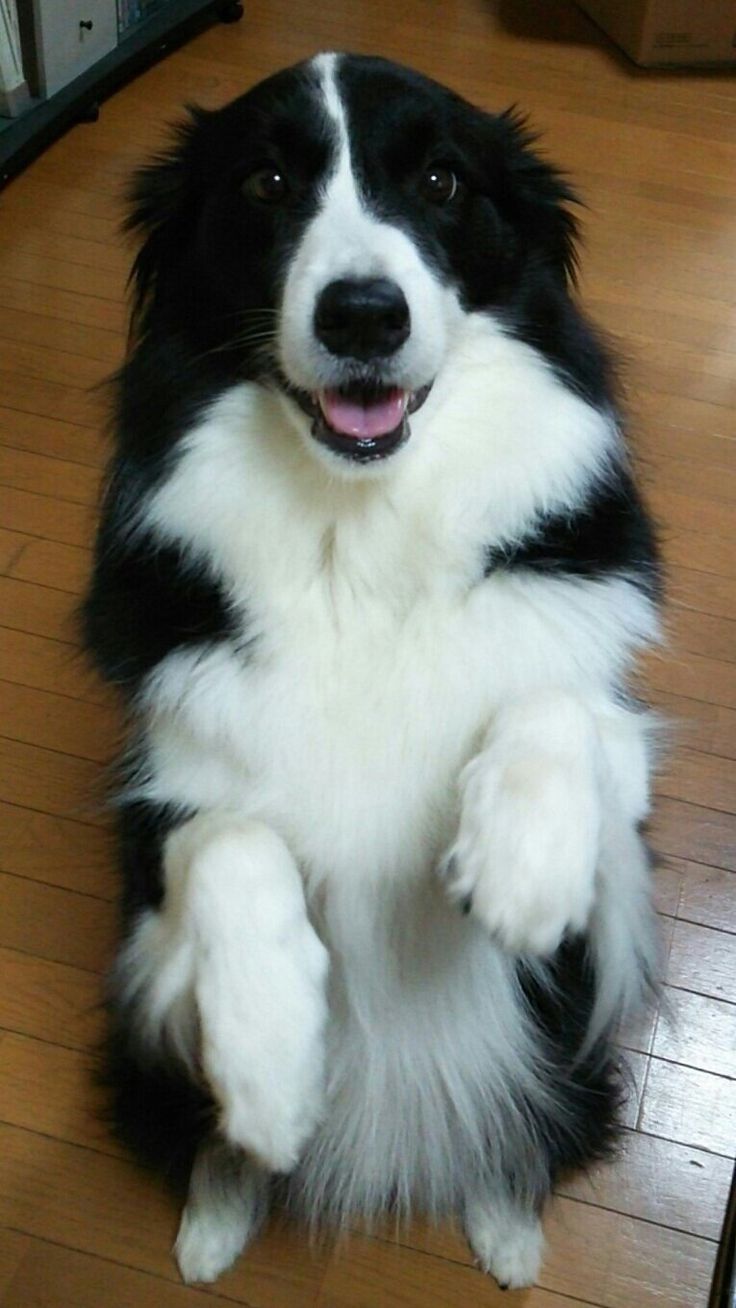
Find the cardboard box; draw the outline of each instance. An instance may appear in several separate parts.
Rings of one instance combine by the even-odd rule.
[[[579,6],[638,64],[645,67],[719,65],[736,63],[736,0],[578,0]]]

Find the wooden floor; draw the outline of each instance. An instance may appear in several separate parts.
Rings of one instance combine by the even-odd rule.
[[[249,0],[244,23],[211,29],[105,104],[98,124],[76,127],[6,191],[0,217],[0,977],[0,1301],[3,1308],[181,1308],[203,1302],[202,1292],[181,1287],[169,1252],[177,1214],[159,1183],[125,1159],[96,1120],[87,1053],[99,1029],[100,972],[112,954],[115,885],[102,800],[105,762],[114,750],[116,707],[76,657],[73,609],[86,577],[104,443],[100,435],[105,396],[90,390],[118,363],[123,348],[124,282],[129,256],[117,236],[119,183],[131,166],[160,140],[161,124],[186,100],[218,105],[277,67],[326,47],[378,51],[416,65],[490,109],[518,101],[544,131],[549,154],[568,166],[588,201],[583,293],[597,320],[614,335],[625,359],[634,444],[670,566],[669,649],[649,660],[643,674],[650,694],[681,726],[661,778],[653,839],[664,860],[656,882],[666,960],[666,1013],[652,1014],[625,1035],[632,1086],[622,1159],[565,1188],[548,1213],[549,1251],[538,1289],[504,1296],[475,1270],[457,1233],[416,1228],[400,1239],[358,1236],[342,1251],[311,1250],[299,1233],[276,1226],[211,1295],[257,1308],[445,1308],[524,1304],[531,1308],[695,1308],[705,1304],[736,1141],[736,552],[733,529],[736,467],[736,80],[723,75],[643,74],[620,59],[572,5],[468,0],[381,2]]]

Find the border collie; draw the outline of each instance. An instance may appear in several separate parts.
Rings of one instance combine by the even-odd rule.
[[[86,640],[105,676],[122,689],[132,725],[118,795],[124,889],[122,946],[111,976],[108,1069],[120,1132],[140,1153],[189,1185],[175,1251],[185,1281],[212,1281],[253,1237],[274,1192],[309,1225],[330,1230],[383,1214],[458,1215],[480,1265],[507,1286],[533,1282],[543,1253],[539,1213],[559,1173],[601,1156],[614,1139],[619,1082],[611,1035],[655,970],[648,856],[638,830],[648,810],[651,718],[625,691],[634,655],[657,636],[658,568],[652,533],[631,476],[604,349],[574,302],[574,195],[513,111],[489,116],[425,77],[378,58],[325,54],[275,75],[218,112],[192,111],[171,150],[138,173],[128,227],[139,235],[131,352],[119,378],[114,454],[85,614]]]

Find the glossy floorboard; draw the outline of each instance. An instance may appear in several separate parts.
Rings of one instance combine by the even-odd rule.
[[[0,1155],[0,1305],[4,1308],[194,1308],[204,1292],[180,1286],[169,1252],[176,1214],[159,1184],[123,1157],[98,1121],[87,1053],[99,1029],[100,980],[114,937],[114,888],[101,780],[118,728],[115,705],[77,658],[73,611],[86,574],[104,446],[104,394],[91,389],[117,364],[124,344],[124,282],[129,255],[117,237],[119,187],[130,167],[161,141],[162,125],[189,99],[216,106],[274,68],[325,47],[375,51],[415,64],[490,109],[518,102],[544,132],[544,149],[567,166],[587,200],[582,295],[622,353],[635,450],[670,565],[669,647],[646,662],[641,683],[678,727],[661,779],[652,837],[664,860],[656,883],[666,957],[664,1005],[623,1034],[631,1075],[627,1134],[619,1161],[565,1187],[548,1213],[549,1251],[539,1286],[526,1294],[502,1294],[472,1267],[462,1240],[452,1230],[357,1235],[341,1250],[312,1249],[299,1233],[277,1224],[208,1297],[263,1308],[462,1308],[467,1304],[536,1308],[699,1308],[706,1300],[736,1141],[736,556],[732,535],[736,494],[736,81],[725,74],[639,72],[617,55],[572,4],[458,0],[442,5],[326,0],[317,9],[289,0],[251,0],[243,24],[212,29],[122,91],[103,108],[99,123],[74,129],[9,188],[0,206]]]

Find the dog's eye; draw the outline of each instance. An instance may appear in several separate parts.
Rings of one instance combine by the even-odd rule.
[[[421,181],[421,189],[425,198],[436,204],[446,204],[454,198],[458,189],[458,180],[454,172],[449,168],[440,164],[433,164],[424,171]]]
[[[242,186],[243,194],[249,199],[257,201],[262,204],[276,205],[282,202],[289,194],[289,185],[281,169],[273,164],[258,169],[247,177]]]

